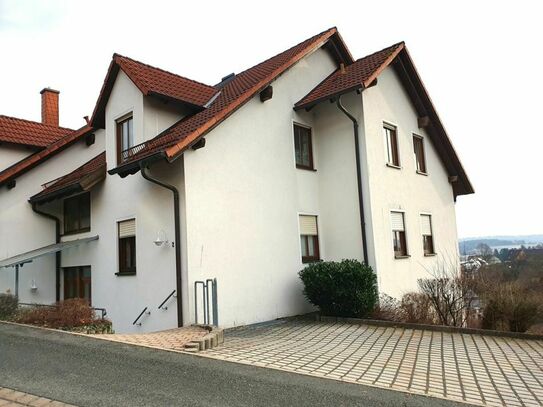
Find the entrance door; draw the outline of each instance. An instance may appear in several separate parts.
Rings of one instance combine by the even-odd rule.
[[[91,266],[81,266],[79,267],[71,267],[63,268],[64,278],[64,299],[77,298],[84,298],[91,304]]]

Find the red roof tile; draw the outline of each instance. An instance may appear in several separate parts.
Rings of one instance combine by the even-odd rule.
[[[312,51],[318,48],[328,41],[332,36],[337,35],[337,29],[334,27],[310,38],[291,48],[237,75],[222,88],[218,96],[208,108],[189,117],[183,119],[155,138],[146,143],[143,149],[132,157],[130,163],[159,152],[165,152],[169,159],[176,156],[190,146],[193,142],[216,126],[294,64]]]
[[[360,59],[350,65],[345,67],[343,73],[340,68],[334,72],[317,86],[303,98],[295,104],[295,109],[307,108],[323,100],[327,100],[334,96],[363,87],[368,87],[371,83],[388,64],[404,47],[404,43],[401,42]]]
[[[55,155],[82,138],[92,131],[92,128],[87,125],[70,133],[51,144],[44,149],[29,156],[9,167],[0,173],[0,186],[4,184],[29,170],[44,161]]]
[[[74,130],[48,125],[38,122],[0,115],[0,142],[10,143],[43,148],[65,136]]]
[[[215,95],[217,91],[214,87],[186,78],[152,66],[139,62],[127,57],[115,54],[113,59],[145,95],[154,94],[165,96],[170,98],[202,107]]]
[[[94,127],[104,128],[105,122],[105,106],[111,92],[119,70],[121,68],[143,94],[147,96],[153,95],[158,96],[194,106],[201,109],[206,105],[217,92],[216,88],[169,72],[143,63],[118,54],[114,54],[101,90],[92,116],[91,123]]]
[[[44,185],[44,189],[39,193],[30,198],[31,202],[41,201],[61,190],[73,186],[80,186],[82,190],[86,190],[87,185],[85,185],[86,179],[91,178],[95,181],[99,181],[106,177],[106,157],[105,152],[103,152],[70,173],[48,183]]]

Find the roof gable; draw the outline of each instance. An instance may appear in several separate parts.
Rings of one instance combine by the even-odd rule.
[[[28,171],[43,162],[57,154],[76,142],[82,139],[94,129],[87,125],[79,129],[72,132],[48,146],[44,149],[29,156],[0,172],[0,186],[5,184]]]
[[[96,128],[103,128],[105,125],[105,108],[120,68],[124,72],[142,93],[144,96],[154,96],[191,106],[199,110],[203,109],[210,100],[218,91],[216,88],[169,72],[143,63],[118,54],[114,54],[104,81],[91,121],[91,125]]]
[[[60,139],[74,130],[41,123],[2,115],[0,115],[0,142],[22,145],[32,147],[43,148]]]
[[[351,65],[335,71],[295,104],[294,109],[310,109],[317,104],[323,101],[337,98],[343,94],[356,90],[362,90],[369,87],[387,67],[391,66],[397,73],[413,104],[421,121],[429,134],[451,178],[455,196],[473,193],[473,188],[432,102],[428,93],[403,42],[400,42],[356,61]]]
[[[110,173],[120,173],[124,175],[138,171],[137,162],[149,156],[159,154],[172,161],[201,137],[219,124],[298,61],[313,51],[325,45],[329,47],[335,56],[348,64],[353,63],[352,58],[335,27],[334,27],[304,41],[289,49],[251,68],[236,75],[222,87],[217,97],[208,108],[191,116],[182,119],[153,139],[138,147],[138,152],[132,156],[131,160],[119,167],[110,171]],[[334,45],[328,45],[331,41]]]

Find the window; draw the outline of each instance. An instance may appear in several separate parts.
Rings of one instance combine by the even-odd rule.
[[[80,267],[73,267],[63,268],[64,280],[64,300],[74,298],[82,298],[87,300],[90,305],[91,303],[91,266],[82,266]]]
[[[309,128],[294,124],[294,136],[295,148],[296,164],[297,168],[313,170],[314,166],[312,148],[311,128]]]
[[[128,157],[126,154],[126,150],[127,150],[134,146],[133,119],[131,115],[118,121],[117,122],[117,136],[117,153],[118,157],[117,159],[119,164],[126,160]]]
[[[384,132],[387,150],[387,164],[391,166],[398,167],[400,166],[397,135],[397,131],[396,127],[391,125],[385,124],[383,128]]]
[[[302,262],[305,263],[315,262],[320,260],[319,247],[317,223],[317,216],[299,215],[299,222],[301,245]]]
[[[424,148],[424,142],[422,137],[413,134],[413,142],[415,161],[416,165],[416,169],[418,173],[426,174],[426,166]]]
[[[434,247],[432,229],[431,215],[427,215],[423,214],[421,217],[421,225],[423,241],[423,245],[424,255],[431,255],[435,254]]]
[[[391,220],[393,236],[393,240],[394,254],[396,258],[406,257],[408,256],[405,231],[404,214],[403,212],[391,212]]]
[[[64,200],[64,233],[69,234],[85,232],[90,230],[90,193],[88,192],[83,194],[68,198]]]
[[[124,221],[118,222],[119,269],[117,275],[136,274],[136,252],[135,219],[131,219]]]

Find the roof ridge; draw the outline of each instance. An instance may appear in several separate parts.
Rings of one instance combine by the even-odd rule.
[[[205,86],[211,89],[215,89],[215,87],[207,84],[187,77],[155,66],[148,64],[132,58],[130,57],[125,56],[118,53],[114,53],[113,56],[113,60],[117,57],[123,58],[131,61],[145,66],[149,68],[154,69],[189,81],[199,85]]]
[[[74,131],[74,129],[68,128],[66,127],[56,126],[40,122],[27,119],[19,118],[17,117],[0,114],[0,118],[2,118],[30,123],[40,125],[49,128],[57,130],[59,129],[61,130]]]
[[[383,48],[383,49],[373,52],[355,60],[355,63],[383,52],[393,48],[396,48],[402,45],[405,46],[405,41],[401,41],[394,44]]]
[[[296,44],[280,52],[279,52],[263,61],[260,62],[234,75],[236,76],[240,75],[260,65],[264,64],[269,61],[278,56],[291,50],[292,49],[297,47],[306,42],[307,42],[311,41],[320,36],[321,36],[330,31],[334,31],[337,33],[338,31],[336,26],[333,26],[328,29],[321,32],[303,40]]]

